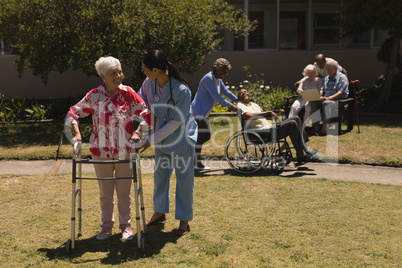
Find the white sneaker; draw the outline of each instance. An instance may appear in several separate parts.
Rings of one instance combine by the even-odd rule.
[[[122,239],[128,241],[133,239],[134,238],[133,233],[130,227],[125,227],[125,228],[122,232]]]
[[[199,165],[195,165],[194,169],[200,171],[210,170],[212,169],[208,166],[206,166],[202,164],[197,164]]]
[[[99,233],[96,237],[97,240],[102,240],[106,239],[110,236],[112,232],[112,228],[108,227],[102,227],[101,231]]]

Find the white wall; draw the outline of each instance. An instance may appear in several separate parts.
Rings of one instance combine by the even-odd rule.
[[[349,79],[354,80],[360,80],[362,88],[371,86],[378,76],[385,73],[386,64],[378,62],[376,58],[377,50],[353,50],[307,51],[297,50],[299,51],[260,51],[238,52],[216,52],[206,56],[206,62],[201,69],[192,75],[184,74],[190,85],[191,89],[194,93],[197,89],[199,80],[210,70],[213,62],[216,58],[223,57],[227,58],[232,64],[232,69],[229,75],[225,80],[231,84],[237,86],[241,82],[248,79],[242,67],[246,65],[251,65],[250,71],[254,74],[259,74],[264,73],[264,79],[266,83],[272,82],[274,86],[279,85],[292,87],[293,83],[302,77],[301,72],[306,65],[313,62],[316,54],[323,53],[327,56],[335,59],[348,71]],[[16,66],[13,63],[17,57],[8,55],[6,56],[0,56],[0,93],[5,95],[5,99],[11,99],[16,96],[21,97],[40,99],[44,99],[83,95],[91,89],[96,87],[102,82],[99,77],[91,76],[89,77],[82,73],[77,71],[71,71],[61,74],[54,72],[50,74],[48,83],[45,87],[40,78],[34,77],[28,69],[21,78],[18,78]]]
[[[7,55],[5,56],[0,56],[0,93],[5,95],[5,99],[11,99],[17,96],[20,98],[26,97],[28,99],[43,99],[58,98],[72,96],[74,97],[83,95],[91,89],[96,87],[103,81],[98,77],[92,76],[88,76],[81,72],[74,71],[70,71],[60,74],[57,72],[52,72],[49,76],[48,84],[44,85],[40,77],[33,76],[31,70],[26,70],[22,77],[19,78],[16,66],[14,62],[17,56]]]
[[[197,90],[198,82],[206,72],[210,71],[213,61],[217,58],[222,57],[226,58],[231,62],[232,68],[229,75],[224,81],[236,86],[245,79],[250,80],[243,69],[243,66],[247,65],[251,66],[250,71],[253,74],[264,74],[264,79],[267,86],[271,81],[274,86],[281,85],[279,86],[293,88],[294,82],[302,78],[302,72],[306,64],[313,63],[316,54],[321,53],[338,61],[347,71],[350,80],[359,80],[362,87],[370,87],[378,76],[385,73],[386,64],[377,61],[376,56],[377,50],[371,50],[313,51],[302,51],[260,51],[238,52],[218,52],[210,54],[206,58],[207,63],[202,66],[201,70],[192,75],[184,75],[189,82],[193,92]]]

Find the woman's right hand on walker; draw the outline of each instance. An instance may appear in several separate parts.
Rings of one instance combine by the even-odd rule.
[[[71,142],[73,145],[77,142],[81,142],[82,140],[80,133],[79,133],[75,134],[75,135],[71,140]]]

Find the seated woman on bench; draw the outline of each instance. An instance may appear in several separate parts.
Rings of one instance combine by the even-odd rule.
[[[262,111],[261,107],[255,103],[251,102],[249,93],[245,89],[241,89],[238,93],[238,108],[242,110],[242,115],[243,119],[248,120],[244,127],[247,129],[257,131],[264,140],[271,139],[271,134],[269,130],[270,128],[274,127],[267,118],[276,117],[278,116],[272,111]],[[318,161],[319,157],[316,155],[317,151],[307,149],[306,142],[308,141],[308,137],[303,128],[300,118],[296,116],[296,117],[289,118],[278,124],[277,131],[278,139],[282,139],[289,136],[294,146],[296,153],[298,166],[307,162]],[[268,130],[266,131],[259,131],[261,130]]]
[[[305,112],[304,119],[306,125],[310,119],[310,116],[315,112],[321,108],[321,100],[315,101],[304,101],[301,95],[304,90],[318,90],[318,93],[321,94],[323,83],[322,79],[316,76],[319,74],[317,69],[314,65],[310,64],[304,68],[303,73],[304,78],[301,80],[297,90],[299,97],[295,101],[291,107],[289,114],[289,118],[297,116],[302,109],[305,108]],[[316,123],[317,120],[313,120],[314,133],[319,133],[319,124]]]

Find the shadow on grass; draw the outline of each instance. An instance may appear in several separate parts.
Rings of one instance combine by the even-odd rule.
[[[70,254],[67,253],[66,248],[66,243],[56,248],[41,248],[37,251],[45,253],[49,261],[56,260],[68,260],[68,261],[76,264],[94,262],[100,261],[103,264],[109,264],[116,265],[144,258],[148,258],[158,254],[164,248],[166,244],[172,243],[176,244],[179,237],[176,236],[176,228],[170,232],[163,232],[164,224],[161,224],[147,228],[147,232],[144,236],[145,240],[145,252],[142,252],[138,246],[137,241],[137,236],[135,233],[133,241],[125,241],[121,240],[121,233],[115,234],[105,240],[100,241],[96,240],[95,236],[85,239],[75,239],[75,247]],[[92,255],[90,259],[80,258],[87,253],[101,253],[99,252],[107,253],[107,257],[97,258]]]
[[[301,166],[297,167],[287,167],[282,173],[278,175],[273,172],[268,168],[262,168],[259,170],[253,173],[241,173],[233,169],[227,168],[226,170],[225,168],[219,169],[215,169],[207,171],[195,172],[195,177],[201,177],[216,176],[216,172],[223,172],[223,175],[228,175],[240,177],[263,176],[277,176],[291,178],[295,178],[295,177],[299,178],[305,176],[317,175],[318,174],[314,172],[314,170],[304,166]],[[286,175],[287,172],[295,172],[291,175]]]

